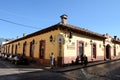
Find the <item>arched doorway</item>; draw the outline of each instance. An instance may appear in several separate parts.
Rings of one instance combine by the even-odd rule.
[[[111,59],[111,49],[110,45],[107,45],[106,48],[106,59]]]
[[[13,54],[14,49],[14,45],[12,45],[11,50],[11,54]]]
[[[18,47],[16,43],[15,48],[15,54],[17,54]]]
[[[26,48],[27,44],[26,40],[23,44],[23,56],[26,56]]]
[[[79,43],[78,41],[78,55],[80,58],[83,57],[84,53],[84,44],[81,40]]]
[[[92,46],[92,58],[96,58],[96,45],[95,42]]]
[[[30,42],[30,54],[29,55],[32,59],[34,56],[34,49],[35,45],[33,44],[35,44],[35,40],[34,40]]]
[[[45,53],[45,40],[41,40],[39,43],[39,57],[40,59],[44,59]]]

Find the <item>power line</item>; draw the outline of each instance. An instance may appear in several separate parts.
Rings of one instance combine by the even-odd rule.
[[[22,24],[11,21],[3,19],[0,19],[2,21],[6,22],[17,25],[29,28],[38,29],[39,29],[39,28],[32,26]]]

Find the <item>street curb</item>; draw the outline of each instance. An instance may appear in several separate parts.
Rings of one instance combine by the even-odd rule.
[[[81,65],[73,68],[68,68],[68,66],[66,67],[62,67],[58,69],[53,69],[49,70],[57,73],[61,73],[64,72],[73,71],[79,69],[86,68],[87,67],[91,67],[97,65],[108,63],[115,61],[116,61],[120,60],[120,59],[116,59],[112,60],[104,61],[96,62],[91,63],[93,62],[88,63],[88,65],[84,66],[85,65]]]

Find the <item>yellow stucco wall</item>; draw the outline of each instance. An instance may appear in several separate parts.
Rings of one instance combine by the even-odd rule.
[[[41,40],[45,40],[45,59],[49,59],[51,51],[52,52],[53,52],[55,56],[56,59],[58,55],[58,36],[60,32],[59,28],[58,30],[50,31],[46,33],[42,34],[32,37],[22,40],[15,42],[5,45],[5,46],[9,46],[10,45],[9,53],[11,53],[12,49],[11,51],[12,47],[11,49],[12,45],[14,45],[13,54],[15,54],[15,45],[17,45],[17,54],[23,54],[23,44],[26,40],[27,43],[26,50],[26,56],[29,56],[30,52],[30,42],[34,40],[35,40],[34,47],[35,47],[34,50],[34,58],[39,58],[39,41]],[[49,39],[52,34],[53,38],[53,40],[54,41],[50,42],[50,39]],[[20,43],[19,45],[17,44]],[[6,52],[6,49],[5,50]]]
[[[42,34],[35,36],[25,39],[11,43],[6,45],[5,43],[4,47],[5,45],[5,52],[8,52],[8,48],[7,50],[6,47],[7,49],[9,45],[10,47],[9,52],[10,54],[12,50],[11,49],[12,45],[14,45],[13,55],[14,53],[15,55],[15,45],[17,45],[17,54],[23,54],[23,45],[25,41],[27,42],[26,47],[26,56],[30,57],[29,53],[30,55],[30,42],[35,41],[34,46],[34,53],[33,57],[39,59],[39,43],[41,40],[45,40],[45,54],[44,59],[50,59],[50,54],[53,52],[55,56],[56,61],[58,56],[64,57],[63,58],[63,63],[71,63],[72,60],[75,60],[76,56],[77,58],[78,52],[78,42],[81,42],[81,40],[84,44],[84,53],[88,58],[89,61],[94,60],[104,60],[104,57],[106,53],[105,52],[105,46],[107,46],[109,44],[111,48],[110,53],[111,51],[111,56],[113,59],[114,55],[114,43],[111,42],[112,37],[111,39],[109,36],[108,40],[107,38],[104,45],[103,41],[104,43],[104,40],[101,40],[97,38],[91,37],[89,35],[79,34],[75,32],[72,32],[72,36],[73,35],[71,39],[69,38],[70,32],[71,31],[60,29],[56,29],[58,30],[52,30]],[[91,42],[92,39],[92,44],[96,44],[96,59],[92,59]],[[120,55],[120,44],[116,44],[116,56]],[[50,38],[51,34],[53,38],[53,40],[54,41],[50,42]],[[59,38],[63,39],[61,40],[63,41],[59,41]],[[60,50],[60,46],[61,44],[61,48]]]

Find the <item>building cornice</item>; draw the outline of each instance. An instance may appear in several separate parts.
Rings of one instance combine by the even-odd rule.
[[[49,27],[35,32],[27,35],[23,37],[13,40],[8,43],[5,44],[7,44],[11,43],[22,40],[35,36],[46,33],[47,32],[59,29],[59,28],[62,29],[67,29],[74,32],[88,36],[100,39],[101,40],[103,40],[107,38],[101,34],[94,32],[91,31],[86,29],[75,26],[68,24],[63,24],[59,23],[54,25],[53,25]]]

